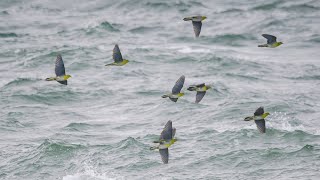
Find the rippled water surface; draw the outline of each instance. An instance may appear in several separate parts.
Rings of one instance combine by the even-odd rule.
[[[125,179],[260,179],[319,179],[320,175],[320,102],[320,51],[320,0],[269,0],[245,1],[217,0],[208,1],[194,0],[91,0],[0,0],[0,179],[10,180],[19,179],[53,179],[76,180]],[[167,120],[172,120],[178,140],[170,149],[170,162],[166,165],[162,163],[158,152],[148,150],[153,140],[157,139]],[[72,74],[67,87],[55,82],[45,82],[45,78],[54,75],[54,61],[58,53],[62,54],[67,73]],[[267,119],[267,134],[260,134],[253,122],[244,122],[243,118],[252,114],[259,105],[271,114]],[[169,92],[175,82],[182,75],[187,76],[184,88],[185,95],[176,103],[161,98],[162,94]],[[204,82],[214,86],[199,104],[194,104],[195,93],[186,91],[188,85]],[[184,17],[199,14],[207,16],[203,24],[200,38],[195,40],[191,23],[182,21]],[[123,57],[130,61],[125,67],[104,67],[112,61],[112,50],[115,43],[119,44]],[[265,42],[262,33],[275,34],[284,44],[274,49],[256,47]]]

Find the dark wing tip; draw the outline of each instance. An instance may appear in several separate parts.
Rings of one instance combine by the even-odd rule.
[[[169,158],[169,153],[168,148],[164,149],[160,149],[159,152],[161,156],[162,161],[164,164],[168,164]]]
[[[56,81],[59,82],[61,84],[67,85],[67,80],[63,81]]]
[[[197,92],[196,95],[196,99],[195,103],[198,103],[202,100],[206,93],[206,91],[202,91],[204,92]]]
[[[171,98],[169,97],[170,100],[174,102],[177,102],[178,98]]]
[[[257,109],[256,110],[254,114],[256,116],[262,116],[260,115],[264,114],[264,107],[262,106]]]
[[[183,87],[185,81],[185,77],[183,74],[176,82],[173,88],[172,87],[172,92],[173,94],[177,94],[180,93],[180,92]]]

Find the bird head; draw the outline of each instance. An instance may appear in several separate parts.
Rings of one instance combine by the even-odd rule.
[[[206,16],[202,16],[201,20],[205,20],[207,17]]]
[[[124,65],[128,63],[130,61],[126,59],[123,59],[122,65],[123,64]]]
[[[178,97],[184,96],[184,93],[180,93],[179,92]]]
[[[64,78],[66,80],[72,76],[70,75],[65,75]]]
[[[212,86],[207,86],[209,85],[206,86],[207,90],[210,89],[212,89]]]
[[[268,112],[267,112],[263,114],[262,117],[263,119],[267,117],[267,116],[271,114]]]

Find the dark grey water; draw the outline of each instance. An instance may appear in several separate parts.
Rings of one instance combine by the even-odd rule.
[[[186,1],[115,0],[103,1],[68,0],[60,1],[38,0],[1,0],[0,6],[0,179],[62,179],[66,180],[103,179],[319,179],[320,155],[320,102],[320,65],[319,61],[320,33],[320,4],[318,0],[225,1],[221,0],[211,1],[190,0]],[[169,165],[162,164],[159,154],[149,150],[153,140],[157,139],[167,120],[171,120],[176,128],[178,141],[171,147]],[[54,74],[54,61],[58,53],[62,54],[68,74],[72,75],[67,87],[54,82],[45,82],[45,78]],[[267,119],[267,134],[260,134],[253,123],[243,121],[244,117],[252,114],[259,105],[272,114]],[[160,96],[171,90],[174,83],[181,75],[187,76],[184,88],[185,95],[176,104]],[[185,90],[188,85],[204,82],[214,86],[199,104],[194,104],[195,94]],[[130,61],[125,67],[107,68],[103,65],[110,62],[114,43],[119,43],[123,56]],[[184,17],[199,14],[209,17],[203,23],[201,37],[195,40],[191,23],[182,21]],[[263,33],[275,34],[284,44],[276,49],[257,48],[258,44],[264,43]]]

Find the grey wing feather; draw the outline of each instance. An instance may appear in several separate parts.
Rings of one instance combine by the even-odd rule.
[[[180,93],[181,90],[184,84],[185,78],[185,77],[183,74],[176,82],[173,88],[172,89],[172,94],[176,94]]]
[[[161,131],[160,140],[171,140],[172,138],[172,130],[173,132],[172,127],[172,121],[169,120],[166,124],[162,132]]]
[[[172,138],[174,138],[175,137],[176,129],[177,128],[173,128],[172,131]]]
[[[169,158],[169,153],[168,148],[164,149],[159,149],[159,152],[162,160],[164,164],[168,164]]]
[[[59,82],[61,84],[67,85],[67,80],[63,81],[56,81]]]
[[[255,111],[254,116],[262,116],[260,115],[264,114],[264,108],[262,107],[260,107]]]
[[[55,64],[55,70],[56,76],[61,76],[65,75],[65,70],[64,63],[60,54],[58,55],[57,56]]]
[[[196,37],[199,37],[201,31],[202,23],[201,21],[192,21],[194,32]]]
[[[255,122],[259,131],[262,133],[265,133],[266,132],[265,121],[264,119],[260,120],[255,120]]]
[[[276,37],[272,35],[266,34],[262,34],[263,37],[267,39],[267,44],[274,44],[272,43],[276,42]]]
[[[119,46],[116,44],[113,50],[113,58],[116,63],[119,63],[123,61],[122,55],[120,51]]]
[[[194,102],[199,103],[205,95],[206,93],[206,91],[200,92],[198,91],[196,95],[196,101]]]

